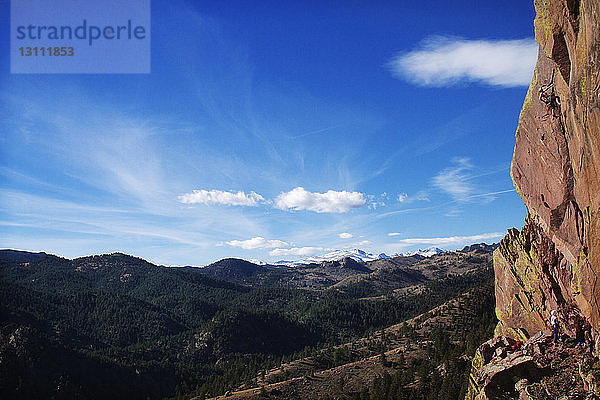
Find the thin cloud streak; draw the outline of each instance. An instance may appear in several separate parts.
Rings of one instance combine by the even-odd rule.
[[[509,193],[512,192],[516,192],[516,189],[506,189],[508,190],[504,190],[486,193],[472,195],[468,197],[471,198],[485,197],[492,196],[499,194]]]
[[[437,238],[408,238],[397,241],[397,244],[402,247],[417,245],[452,245],[467,242],[473,242],[491,239],[496,239],[505,236],[505,233],[497,232],[493,232],[491,233],[486,233],[477,235],[465,236],[435,237]]]
[[[344,125],[346,124],[337,124],[332,126],[331,126],[306,132],[295,136],[291,137],[291,139],[297,139],[322,133],[335,129]]]
[[[410,208],[387,212],[373,216],[372,218],[376,219],[380,219],[389,217],[394,215],[410,213],[444,209],[446,207],[460,203],[462,201],[455,200],[450,201],[431,206]],[[497,191],[488,193],[476,194],[469,196],[469,198],[486,197],[491,197],[493,201],[493,195],[509,193],[517,191],[514,189],[509,189],[507,190]]]

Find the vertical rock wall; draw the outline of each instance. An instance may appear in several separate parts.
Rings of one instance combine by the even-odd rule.
[[[494,257],[496,278],[497,314],[500,322],[496,333],[521,338],[530,336],[543,329],[552,309],[558,309],[564,320],[574,312],[582,314],[596,331],[600,331],[600,308],[597,303],[600,296],[600,79],[600,0],[536,0],[535,37],[540,46],[537,64],[520,116],[511,171],[514,185],[530,213],[521,232],[513,230],[504,238]]]
[[[506,378],[505,387],[511,387],[518,375],[510,376],[512,370],[519,365],[510,363],[502,369],[504,359],[496,360],[488,354],[490,348],[507,339],[500,336],[525,341],[546,328],[551,310],[558,310],[562,332],[575,336],[577,327],[589,324],[596,343],[600,343],[600,58],[600,0],[534,0],[536,12],[535,24],[535,38],[540,47],[534,74],[520,115],[511,170],[514,185],[529,211],[523,230],[511,229],[494,253],[496,312],[499,321],[494,338],[481,346],[473,361],[467,400],[493,398],[494,379]]]

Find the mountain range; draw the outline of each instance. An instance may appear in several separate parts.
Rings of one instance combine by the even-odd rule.
[[[430,247],[425,249],[420,249],[415,251],[402,253],[396,253],[389,255],[385,253],[380,253],[376,254],[367,252],[358,248],[350,249],[343,249],[331,250],[321,255],[314,256],[290,260],[281,260],[272,264],[276,265],[298,265],[315,263],[319,263],[325,261],[338,261],[346,258],[350,258],[356,261],[361,262],[373,261],[379,259],[384,259],[402,256],[410,256],[417,255],[427,257],[445,252],[446,250],[435,247]]]
[[[323,290],[334,288],[340,291],[356,294],[360,292],[360,296],[376,296],[386,293],[403,293],[410,288],[415,288],[431,279],[439,279],[449,274],[464,274],[477,269],[485,262],[491,261],[491,253],[497,246],[482,243],[469,246],[458,252],[447,252],[435,247],[406,254],[389,256],[382,254],[375,256],[358,249],[350,251],[337,251],[329,253],[325,256],[300,263],[258,264],[240,259],[231,258],[220,260],[205,267],[196,269],[198,273],[214,279],[224,280],[232,283],[255,287],[279,287],[300,289]]]

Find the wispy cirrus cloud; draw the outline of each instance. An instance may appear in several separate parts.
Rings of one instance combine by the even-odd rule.
[[[461,158],[454,160],[454,165],[443,170],[433,177],[432,182],[434,186],[451,196],[454,201],[461,202],[467,202],[473,195],[475,191],[475,186],[469,181],[472,179],[470,171],[474,168],[473,167],[468,158]]]
[[[344,213],[356,208],[360,208],[366,204],[365,195],[359,192],[337,191],[330,190],[324,193],[310,192],[301,187],[298,187],[290,191],[282,193],[275,199],[275,207],[284,210],[306,210],[321,213]]]
[[[234,247],[239,247],[248,250],[264,249],[280,247],[284,246],[288,246],[288,243],[280,240],[270,239],[266,239],[262,237],[254,237],[247,240],[234,240],[225,242],[225,244]]]
[[[486,233],[477,235],[465,236],[452,236],[446,237],[424,238],[411,238],[401,239],[397,241],[397,244],[404,247],[415,245],[433,245],[444,246],[455,245],[465,243],[471,243],[484,240],[495,239],[505,236],[505,233],[499,232],[493,232],[491,233]]]
[[[283,248],[278,248],[273,250],[269,252],[269,255],[273,257],[278,257],[301,256],[311,256],[322,252],[328,249],[321,247],[305,246],[307,247],[296,247],[287,249]]]
[[[438,87],[449,86],[462,82],[477,82],[494,86],[507,87],[528,86],[531,80],[533,69],[537,58],[538,46],[533,39],[509,40],[471,40],[453,37],[433,36],[423,41],[418,48],[412,51],[396,55],[387,65],[394,76],[422,86],[431,86]]]
[[[232,191],[210,190],[194,190],[193,192],[180,195],[178,199],[181,203],[188,204],[199,204],[212,205],[216,204],[238,206],[256,206],[263,202],[264,200],[263,196],[252,191],[248,194],[243,191],[234,192]]]
[[[504,169],[493,170],[481,173],[476,173],[477,168],[472,164],[468,158],[457,158],[453,160],[453,165],[444,169],[432,178],[432,182],[433,186],[449,195],[452,199],[454,203],[485,202],[493,201],[497,195],[507,193],[514,192],[516,189],[510,189],[491,191],[482,191],[482,187],[474,183],[481,179],[482,177],[504,171]],[[458,212],[455,208],[450,214]]]
[[[354,234],[353,236],[352,234],[347,232],[343,232],[343,233],[338,234],[339,238],[346,239],[353,238]]]

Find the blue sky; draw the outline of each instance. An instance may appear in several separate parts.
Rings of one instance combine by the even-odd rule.
[[[1,2],[0,109],[2,128],[0,151],[0,247],[50,252],[68,257],[120,251],[168,265],[203,265],[227,256],[272,261],[316,254],[331,249],[358,247],[367,251],[393,253],[436,245],[452,250],[470,243],[498,241],[508,228],[522,225],[525,209],[508,176],[517,121],[536,58],[537,46],[533,41],[533,5],[529,1],[331,2],[166,2],[152,1],[151,74],[11,74],[8,53],[8,3]]]

